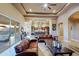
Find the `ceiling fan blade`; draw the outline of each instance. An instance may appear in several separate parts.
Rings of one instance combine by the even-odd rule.
[[[49,6],[48,9],[51,9]]]

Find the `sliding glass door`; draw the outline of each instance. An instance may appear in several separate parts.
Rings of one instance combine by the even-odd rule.
[[[11,19],[9,19],[1,15],[0,16],[0,53],[4,51],[13,45],[20,41],[20,32],[19,27],[20,29],[20,24],[18,22],[14,21]]]

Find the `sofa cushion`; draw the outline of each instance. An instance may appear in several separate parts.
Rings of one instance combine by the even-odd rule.
[[[22,44],[21,42],[23,50],[27,49],[29,46],[29,40],[22,40]]]
[[[23,52],[37,52],[37,48],[28,48],[30,49],[27,49]]]
[[[31,40],[29,44],[29,48],[37,48],[37,44],[38,46],[37,41],[38,40]]]
[[[15,49],[16,53],[20,53],[21,52],[29,47],[29,41],[24,39],[25,40],[21,40],[23,41],[15,47]]]
[[[21,45],[17,45],[15,48],[16,53],[19,53],[23,51],[22,46]]]

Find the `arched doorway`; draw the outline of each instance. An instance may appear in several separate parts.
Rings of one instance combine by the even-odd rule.
[[[79,42],[79,11],[76,12],[69,17],[68,26],[68,27],[69,33],[68,31],[69,40],[73,40],[74,41]]]

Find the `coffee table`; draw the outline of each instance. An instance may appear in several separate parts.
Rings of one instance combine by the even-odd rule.
[[[66,54],[70,55],[68,56],[72,56],[72,55],[74,52],[68,48],[64,47],[60,50],[62,51],[53,50],[52,48],[49,48],[53,55],[55,56],[60,55],[64,56]]]

